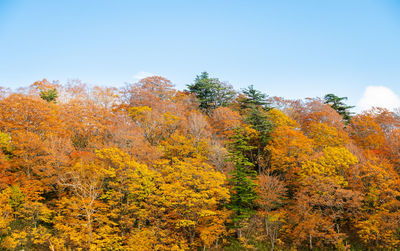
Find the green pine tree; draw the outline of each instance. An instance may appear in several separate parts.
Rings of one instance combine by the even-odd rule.
[[[324,103],[329,105],[341,115],[346,124],[350,123],[352,112],[349,110],[355,106],[349,106],[342,101],[347,100],[347,97],[339,97],[333,94],[328,94],[324,96]]]
[[[251,217],[255,213],[256,205],[255,200],[258,198],[255,189],[257,185],[254,181],[256,177],[256,172],[252,170],[253,164],[245,157],[245,153],[253,149],[253,147],[247,144],[249,137],[245,134],[243,129],[237,128],[235,134],[231,137],[230,150],[230,159],[228,159],[234,163],[234,169],[231,173],[231,177],[229,180],[231,187],[231,199],[227,206],[233,212],[232,215],[233,227],[238,229],[238,237],[240,237],[241,233],[240,229],[245,221]]]
[[[56,99],[58,98],[58,93],[56,89],[50,89],[48,90],[42,90],[40,93],[40,97],[48,102],[52,102],[56,103]]]
[[[268,95],[258,90],[254,89],[253,85],[250,85],[250,86],[242,90],[243,98],[244,99],[240,100],[241,104],[241,109],[245,109],[249,108],[260,107],[265,110],[267,111],[271,109],[270,104],[271,104],[268,100]]]
[[[271,139],[271,133],[273,129],[273,125],[268,116],[268,112],[271,108],[271,104],[268,99],[268,95],[260,91],[255,89],[251,84],[250,86],[242,90],[241,94],[242,94],[238,100],[240,107],[240,114],[242,114],[245,123],[249,124],[252,128],[256,130],[258,133],[257,137],[253,137],[250,143],[254,148],[245,155],[254,165],[254,169],[259,173],[263,171],[268,167],[268,163],[269,153],[265,150],[267,145]]]
[[[199,107],[207,114],[209,114],[215,109],[221,106],[226,106],[230,104],[234,98],[236,94],[232,86],[222,82],[217,78],[210,78],[207,72],[203,72],[197,76],[193,84],[187,85],[189,93],[194,93],[198,99],[200,103]]]

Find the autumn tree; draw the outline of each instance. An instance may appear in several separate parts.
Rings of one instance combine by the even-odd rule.
[[[350,135],[352,139],[356,142],[359,147],[365,150],[371,150],[376,152],[382,152],[385,145],[385,135],[382,129],[378,123],[377,123],[372,115],[373,114],[365,113],[363,114],[359,114],[352,119],[350,126]]]
[[[224,174],[217,171],[211,166],[206,163],[206,156],[207,146],[206,142],[197,142],[194,140],[178,134],[175,134],[163,143],[165,157],[157,164],[157,168],[163,176],[164,184],[159,188],[163,191],[165,212],[168,216],[167,220],[168,228],[177,230],[178,237],[175,238],[183,237],[184,242],[180,243],[182,248],[186,242],[191,248],[197,247],[210,248],[214,245],[216,245],[219,238],[226,234],[224,223],[229,214],[222,206],[229,198],[229,192],[226,186],[226,178]]]
[[[89,249],[93,249],[96,245],[96,241],[100,238],[98,229],[100,224],[104,223],[104,215],[101,211],[106,209],[106,205],[102,204],[99,199],[102,194],[103,179],[105,178],[105,174],[104,169],[101,163],[92,153],[86,152],[78,152],[72,155],[71,165],[67,167],[59,177],[58,181],[60,188],[65,190],[65,194],[57,203],[57,214],[54,219],[55,223],[54,228],[58,231],[59,235],[52,241],[58,243],[64,243],[65,247],[75,248],[82,247]]]
[[[172,108],[170,101],[174,97],[176,92],[171,81],[167,79],[160,76],[153,76],[142,79],[136,83],[127,85],[122,92],[122,98],[125,104],[127,104],[131,107],[146,106],[150,107],[154,109],[157,108],[161,110],[161,112],[167,112],[168,108]]]
[[[89,86],[78,80],[73,80],[64,85],[43,80],[15,91],[0,87],[0,250],[242,250],[330,249],[347,250],[353,248],[386,250],[400,248],[399,230],[400,226],[400,117],[398,113],[381,108],[375,108],[353,116],[344,99],[331,94],[322,98],[309,98],[302,100],[289,100],[268,96],[251,86],[236,93],[231,86],[202,72],[185,92],[176,90],[170,81],[160,76],[145,78],[124,88]]]
[[[258,176],[258,183],[257,192],[258,196],[257,203],[259,209],[257,213],[261,216],[263,228],[263,233],[262,238],[270,243],[271,250],[274,250],[277,244],[281,242],[280,237],[281,228],[284,223],[284,212],[283,207],[286,202],[286,197],[287,189],[283,181],[277,176],[272,175],[269,173],[265,173]]]
[[[356,177],[361,187],[360,188],[365,197],[362,206],[361,216],[356,218],[356,230],[359,238],[365,246],[369,247],[371,246],[382,249],[393,248],[399,247],[400,241],[398,234],[399,222],[399,207],[400,203],[399,198],[399,175],[395,172],[391,163],[384,159],[381,159],[371,152],[368,152],[366,158],[360,167],[359,173]]]
[[[229,137],[233,134],[235,129],[241,125],[242,125],[242,118],[239,112],[233,110],[227,107],[220,107],[216,109],[215,109],[213,113],[209,118],[211,122],[210,124],[215,132],[217,136],[225,140],[229,139]]]
[[[108,206],[106,214],[107,218],[111,224],[104,225],[99,231],[106,236],[99,243],[104,248],[123,248],[127,249],[138,248],[142,250],[148,250],[161,249],[162,244],[159,240],[165,238],[165,233],[161,226],[165,218],[163,218],[163,211],[157,207],[162,207],[163,198],[159,187],[163,183],[160,174],[156,171],[149,168],[145,164],[140,164],[133,158],[126,153],[116,148],[108,148],[95,151],[96,155],[104,164],[104,171],[107,175],[103,181],[101,201]]]
[[[298,178],[302,164],[306,162],[314,154],[313,145],[313,140],[307,137],[299,128],[299,124],[277,109],[272,109],[269,113],[269,117],[275,126],[273,131],[271,134],[271,140],[266,147],[266,148],[270,154],[270,171],[274,173],[282,176],[287,183],[288,192],[291,197],[298,186]]]

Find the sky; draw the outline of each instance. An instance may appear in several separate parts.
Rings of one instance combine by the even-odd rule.
[[[72,79],[78,79],[91,85],[120,86],[150,75],[160,75],[172,81],[178,89],[184,89],[186,84],[192,83],[195,76],[206,70],[211,76],[230,83],[237,89],[251,85],[269,95],[291,98],[321,97],[328,93],[349,97],[348,104],[357,105],[357,110],[367,109],[372,106],[380,106],[390,108],[400,107],[400,0],[284,0],[280,1],[190,0],[131,1],[115,0],[68,0],[46,1],[0,0],[0,86],[15,88],[29,85],[44,78],[64,83]]]

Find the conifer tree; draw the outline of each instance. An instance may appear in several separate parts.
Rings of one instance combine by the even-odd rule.
[[[235,134],[231,137],[230,150],[230,159],[234,164],[234,169],[231,173],[232,177],[228,180],[232,187],[231,194],[231,199],[227,207],[233,211],[232,218],[234,228],[238,229],[238,237],[241,238],[241,233],[240,229],[246,219],[250,218],[255,212],[257,194],[255,190],[256,184],[254,181],[256,177],[256,172],[252,168],[254,164],[249,161],[245,156],[245,151],[250,151],[253,147],[248,145],[247,142],[249,138],[245,133],[244,129],[238,128]]]
[[[269,154],[266,150],[266,146],[271,139],[270,135],[273,129],[273,124],[268,117],[268,113],[271,109],[270,103],[268,100],[268,95],[256,89],[251,85],[242,91],[242,95],[239,99],[241,111],[244,120],[247,124],[251,125],[252,128],[258,132],[256,136],[251,140],[251,144],[255,148],[249,152],[251,154],[245,155],[254,165],[254,169],[259,173],[263,172],[267,168],[268,164],[268,160]]]
[[[350,122],[351,117],[352,113],[348,110],[350,109],[354,107],[355,106],[349,106],[342,101],[347,100],[347,97],[339,97],[333,94],[328,94],[324,96],[324,103],[329,105],[341,115],[346,124]]]
[[[270,109],[270,103],[268,100],[268,95],[258,90],[254,89],[253,85],[250,85],[250,86],[242,90],[242,94],[245,96],[241,99],[241,108],[243,109],[257,107],[261,107],[266,111]]]
[[[58,94],[56,89],[50,89],[48,90],[42,90],[40,93],[40,97],[46,101],[49,102],[56,102],[57,97],[58,99]]]
[[[219,107],[229,105],[232,101],[236,94],[232,86],[221,81],[217,78],[210,78],[208,72],[203,72],[197,76],[193,84],[187,85],[189,93],[194,93],[198,99],[200,103],[199,108],[203,110],[206,114],[210,114],[213,110]]]

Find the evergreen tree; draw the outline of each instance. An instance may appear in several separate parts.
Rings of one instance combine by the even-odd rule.
[[[56,100],[58,96],[57,90],[55,89],[51,89],[47,90],[42,90],[40,93],[40,97],[48,102],[56,102]]]
[[[355,106],[349,106],[342,101],[347,100],[347,97],[339,97],[333,94],[328,94],[324,96],[324,103],[329,105],[339,113],[343,118],[346,124],[349,123],[351,118],[352,112],[351,112],[348,110],[352,108]]]
[[[229,180],[231,187],[231,199],[227,207],[233,211],[232,218],[234,227],[238,230],[238,238],[241,234],[240,229],[244,221],[249,218],[255,213],[257,194],[255,190],[257,184],[253,181],[256,177],[256,172],[252,168],[254,165],[245,157],[245,153],[253,149],[253,147],[248,145],[247,142],[250,138],[245,133],[243,129],[237,128],[235,134],[231,137],[230,150],[230,159],[234,164],[234,169],[231,173],[231,177]]]
[[[273,124],[268,117],[268,112],[261,108],[257,107],[252,108],[248,109],[247,114],[244,115],[244,119],[246,123],[250,124],[252,128],[256,130],[258,133],[256,137],[253,137],[251,144],[253,147],[246,156],[252,162],[254,166],[254,170],[260,173],[265,170],[268,166],[268,162],[269,154],[266,148],[271,139],[271,134],[273,130]]]
[[[270,108],[270,103],[268,100],[268,95],[258,90],[254,89],[253,85],[250,85],[250,86],[242,90],[242,94],[244,95],[243,99],[241,101],[241,108],[243,109],[257,107],[261,107],[265,110],[269,110]]]
[[[200,102],[199,107],[208,114],[209,114],[215,109],[221,106],[226,106],[230,104],[235,96],[235,92],[232,86],[222,82],[217,78],[210,78],[208,72],[203,72],[197,76],[193,84],[187,85],[189,93],[194,93]]]
[[[248,155],[244,155],[254,164],[254,169],[259,173],[266,169],[268,165],[268,157],[269,155],[265,148],[270,140],[271,139],[270,135],[273,129],[273,125],[268,117],[268,112],[271,108],[268,99],[268,95],[260,91],[255,89],[251,84],[248,88],[242,90],[242,96],[239,100],[241,111],[245,122],[258,132],[257,136],[253,138],[251,144],[254,148],[250,151]]]

